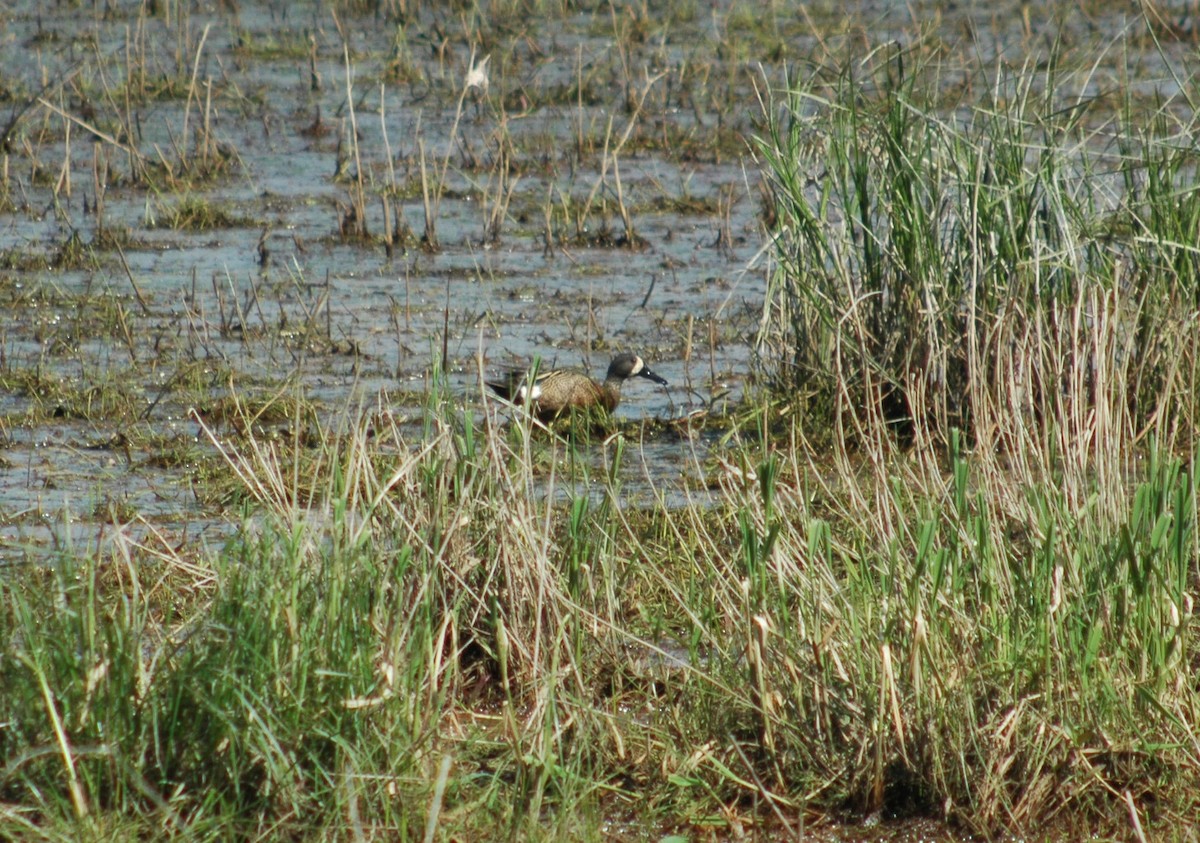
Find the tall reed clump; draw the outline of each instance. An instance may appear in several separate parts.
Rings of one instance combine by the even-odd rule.
[[[952,433],[948,452],[853,464],[813,463],[796,426],[789,442],[764,429],[754,446],[734,446],[705,489],[670,488],[683,498],[634,501],[623,492],[628,444],[623,437],[586,444],[537,435],[524,420],[501,426],[448,395],[434,370],[426,412],[404,427],[385,408],[350,412],[318,433],[259,439],[247,409],[234,439],[208,434],[242,489],[242,524],[224,546],[197,560],[144,524],[120,526],[105,548],[64,545],[51,566],[0,575],[0,753],[0,837],[78,832],[150,836],[165,823],[182,835],[434,838],[601,839],[606,822],[633,820],[641,828],[769,822],[796,832],[822,814],[844,810],[947,816],[974,830],[1026,829],[1059,815],[1110,820],[1134,812],[1151,831],[1196,814],[1200,769],[1194,750],[1200,694],[1189,673],[1200,656],[1192,629],[1196,549],[1194,473],[1151,449],[1133,490],[1094,486],[1081,502],[1058,464],[1016,482]]]
[[[798,450],[788,459],[769,458],[757,471],[758,485],[741,492],[742,553],[728,575],[742,587],[722,594],[728,624],[743,627],[747,691],[734,699],[760,722],[753,741],[779,773],[777,789],[825,804],[853,804],[889,815],[944,815],[978,832],[1030,828],[1057,818],[1083,829],[1127,814],[1130,804],[1143,820],[1194,816],[1200,771],[1194,743],[1200,694],[1190,677],[1200,653],[1193,627],[1196,546],[1195,476],[1153,449],[1142,472],[1146,478],[1122,498],[1115,516],[1096,494],[1081,504],[1046,477],[1026,485],[965,454],[955,433],[945,471],[936,459],[909,458],[851,473],[806,463]]]
[[[259,441],[248,417],[236,441],[209,434],[245,491],[245,514],[236,535],[208,560],[183,560],[169,543],[118,537],[112,552],[66,546],[53,567],[0,578],[1,721],[0,795],[13,809],[0,811],[0,837],[61,825],[171,824],[179,831],[322,834],[322,829],[412,838],[440,824],[479,839],[501,822],[520,835],[572,833],[597,784],[597,760],[615,744],[610,723],[591,703],[595,670],[587,666],[615,626],[612,583],[619,576],[600,536],[613,532],[613,505],[565,483],[568,515],[560,517],[554,481],[534,480],[529,428],[502,431],[454,405],[435,381],[423,425],[402,431],[385,412],[353,415],[317,439]]]
[[[1190,243],[1200,201],[1192,187],[1197,124],[1172,122],[1170,103],[1163,103],[1148,119],[1129,101],[1120,113],[1103,114],[1086,99],[1062,97],[1074,82],[1055,71],[999,74],[979,102],[935,107],[941,94],[929,68],[909,69],[898,59],[868,69],[864,79],[847,72],[828,85],[814,79],[787,85],[782,100],[765,103],[766,127],[758,143],[777,215],[776,258],[760,347],[781,364],[772,372],[779,386],[804,392],[815,412],[834,420],[840,433],[864,443],[892,433],[945,441],[952,427],[964,430],[984,448],[1034,445],[1044,420],[1057,419],[1067,451],[1101,443],[1122,430],[1141,440],[1151,430],[1169,447],[1188,444],[1196,427],[1196,333],[1189,328],[1197,290],[1197,257]]]
[[[756,148],[767,168],[775,214],[775,259],[759,343],[777,386],[803,407],[777,434],[794,437],[781,468],[760,473],[762,504],[749,499],[748,547],[771,547],[767,565],[747,553],[748,588],[768,640],[762,729],[775,742],[865,804],[948,813],[975,829],[1024,828],[1051,818],[1125,814],[1129,822],[1195,816],[1200,764],[1195,751],[1199,694],[1191,677],[1200,655],[1192,629],[1198,549],[1192,457],[1197,418],[1195,195],[1191,165],[1199,137],[1195,123],[1170,123],[1167,103],[1142,130],[1131,101],[1101,122],[1088,100],[1059,98],[1070,85],[1055,69],[999,76],[979,103],[944,106],[931,68],[908,70],[896,59],[856,76],[788,83],[780,100],[765,102],[765,130]]]

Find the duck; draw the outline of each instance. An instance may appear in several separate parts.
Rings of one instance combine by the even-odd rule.
[[[528,405],[531,412],[538,421],[546,423],[570,411],[601,409],[609,413],[615,410],[620,400],[621,385],[631,377],[641,377],[663,386],[668,386],[668,381],[650,370],[640,356],[625,351],[613,357],[603,383],[593,380],[586,372],[576,369],[554,369],[534,374],[531,380],[528,372],[513,372],[502,380],[486,381],[486,386],[501,398],[516,403]]]

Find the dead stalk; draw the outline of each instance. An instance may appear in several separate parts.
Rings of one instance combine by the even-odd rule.
[[[422,184],[425,195],[425,234],[423,238],[426,248],[436,252],[438,247],[435,226],[441,200],[444,193],[449,164],[456,142],[463,113],[464,102],[471,87],[465,81],[456,104],[455,115],[447,140],[445,153],[443,157],[437,182],[431,201],[425,174],[425,158],[423,144],[421,146]],[[473,46],[468,67],[475,68],[475,50]]]
[[[351,201],[354,212],[354,222],[353,233],[359,237],[368,237],[364,176],[358,139],[356,114],[354,106],[352,86],[352,68],[349,57],[348,42],[343,38],[343,50],[347,107],[349,116],[349,141],[355,164],[355,173],[353,179],[351,193]]]
[[[71,195],[71,154],[70,133],[71,125],[70,121],[64,120],[64,152],[62,165],[53,192],[56,198],[61,194],[69,199]]]
[[[422,240],[426,248],[431,251],[438,251],[438,246],[436,232],[436,221],[434,205],[431,196],[425,147],[423,138],[418,138],[418,147],[425,225],[425,229]]]
[[[186,166],[186,151],[188,139],[188,127],[192,103],[194,99],[198,100],[197,81],[200,61],[205,43],[212,24],[206,24],[202,32],[195,54],[185,107],[182,132],[185,156],[181,159]]]
[[[610,117],[606,131],[604,149],[602,153],[600,172],[576,221],[577,232],[581,233],[585,227],[597,196],[606,183],[609,165],[616,169],[618,157],[631,136],[639,118],[646,99],[653,85],[666,76],[666,72],[661,72],[652,77],[647,77],[646,83],[639,93],[631,114],[617,142],[612,144],[613,121]],[[618,175],[615,191],[627,238],[631,240],[634,236],[631,219],[624,203]]]

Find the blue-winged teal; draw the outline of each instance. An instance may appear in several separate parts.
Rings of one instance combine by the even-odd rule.
[[[521,404],[528,403],[533,414],[542,422],[547,422],[572,409],[602,408],[611,413],[620,402],[620,389],[623,382],[630,377],[642,377],[665,386],[667,381],[650,370],[639,356],[632,353],[622,353],[613,358],[603,383],[597,383],[583,371],[572,369],[556,369],[537,373],[531,381],[526,373],[514,372],[502,381],[487,381],[487,386],[504,399]]]

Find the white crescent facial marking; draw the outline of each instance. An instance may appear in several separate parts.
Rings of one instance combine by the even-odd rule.
[[[531,391],[528,386],[524,385],[519,388],[517,392],[518,403],[523,403],[527,401],[537,401],[542,393],[542,389],[540,385],[534,384]]]
[[[631,371],[631,375],[635,375],[639,373],[644,367],[644,363],[640,357],[635,357],[634,363],[633,367]]]

